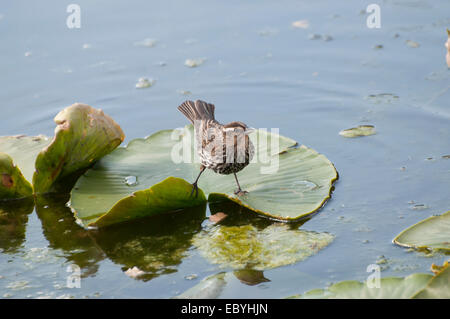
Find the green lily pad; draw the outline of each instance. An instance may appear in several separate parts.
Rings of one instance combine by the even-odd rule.
[[[50,145],[49,145],[38,154],[35,163],[35,172],[33,176],[33,180],[34,192],[37,194],[58,191],[66,191],[70,190],[74,182],[85,169],[93,164],[99,159],[113,150],[124,140],[124,135],[119,125],[101,110],[97,110],[86,104],[76,103],[64,109],[55,116],[54,120],[57,125],[55,129],[55,135]]]
[[[450,211],[449,211],[439,216],[432,216],[408,228],[400,233],[394,240],[395,243],[401,246],[417,248],[417,249],[424,248],[443,250],[450,251]]]
[[[179,295],[173,298],[176,299],[214,299],[219,298],[223,291],[227,283],[226,277],[229,273],[223,272],[216,274],[203,279],[201,282]]]
[[[34,164],[38,153],[44,148],[50,144],[50,139],[44,136],[38,136],[32,137],[21,135],[16,136],[0,136],[0,200],[23,198],[33,194],[33,190],[30,183],[34,172]]]
[[[327,233],[320,233],[296,229],[292,229],[286,224],[273,224],[261,230],[252,225],[234,226],[230,226],[216,225],[203,230],[194,236],[192,242],[199,250],[202,256],[214,264],[218,264],[222,267],[230,267],[236,269],[250,268],[254,270],[264,270],[295,263],[305,259],[321,250],[333,241],[334,235]]]
[[[413,298],[418,299],[450,299],[450,270],[449,263],[445,262],[440,271],[433,277],[425,288],[413,296]]]
[[[7,199],[18,199],[27,197],[31,196],[33,192],[31,184],[25,179],[20,170],[13,162],[12,158],[8,154],[0,152],[0,200]]]
[[[296,295],[289,298],[308,299],[399,299],[410,298],[425,287],[433,276],[428,274],[413,274],[404,278],[389,277],[380,279],[380,288],[375,287],[371,288],[364,282],[352,281],[345,281],[337,283],[325,289],[314,289],[302,295]]]
[[[35,169],[35,161],[39,152],[51,143],[51,139],[43,135],[37,136],[32,136],[19,135],[15,136],[4,136],[0,137],[0,151],[9,155],[20,169],[27,181],[31,182]]]
[[[71,207],[78,207],[75,211],[75,216],[86,226],[92,226],[103,227],[137,218],[156,215],[167,212],[173,212],[185,208],[194,207],[205,203],[206,199],[204,194],[200,189],[197,197],[191,197],[192,185],[182,179],[171,177],[147,189],[134,192],[130,195],[118,201],[114,206],[107,210],[92,215],[91,212],[96,211],[96,207],[102,207],[97,203],[102,203],[109,198],[114,197],[116,194],[103,193],[104,189],[99,189],[92,184],[83,187],[85,180],[81,180],[76,186],[72,194],[70,203]]]
[[[114,149],[123,141],[124,137],[122,130],[110,117],[101,111],[84,104],[77,103],[61,111],[55,118],[56,125],[55,134],[53,139],[43,136],[28,137],[24,135],[0,137],[0,152],[8,155],[2,155],[2,166],[5,171],[5,165],[9,167],[10,177],[14,179],[10,173],[18,178],[12,182],[6,175],[4,179],[5,183],[0,183],[0,199],[29,196],[33,193],[38,194],[50,192],[69,192],[79,175],[100,158]],[[14,186],[3,190],[1,185],[10,185],[15,182]],[[10,160],[14,160],[15,168]],[[33,180],[33,190],[30,184]]]
[[[345,281],[337,283],[325,289],[314,289],[302,295],[296,295],[288,298],[310,299],[314,298],[325,299],[401,299],[410,298],[427,299],[429,298],[434,299],[439,298],[446,299],[450,298],[450,270],[449,263],[445,262],[443,266],[439,267],[434,267],[439,269],[435,275],[416,273],[403,278],[393,277],[381,278],[379,287],[370,287],[366,282],[350,281]]]
[[[127,147],[121,147],[106,156],[80,178],[72,192],[70,206],[85,225],[105,226],[114,223],[166,210],[174,210],[195,205],[206,200],[200,191],[198,198],[188,196],[192,187],[188,182],[193,182],[199,171],[199,164],[195,162],[193,143],[194,134],[192,125],[183,129],[160,131],[144,139],[137,139],[130,142]],[[208,170],[204,172],[199,181],[199,187],[209,196],[208,201],[218,201],[227,198],[258,213],[282,220],[296,220],[308,216],[322,207],[330,195],[333,182],[337,179],[337,173],[332,163],[324,156],[304,146],[296,147],[296,141],[262,130],[258,130],[249,135],[256,147],[255,159],[242,171],[238,173],[241,186],[250,193],[240,197],[234,194],[236,187],[233,175],[220,175]],[[139,190],[143,196],[155,195],[153,202],[144,201],[133,196]],[[157,185],[162,191],[156,196],[151,189]],[[187,145],[185,153],[181,152],[183,145]],[[122,199],[127,200],[127,205],[123,205]],[[113,212],[114,218],[106,217]],[[185,185],[179,179],[185,179]],[[159,197],[166,198],[166,203]]]
[[[372,125],[360,125],[360,126],[353,128],[343,130],[339,132],[339,136],[340,135],[344,137],[351,138],[363,136],[368,136],[376,134],[375,127]]]

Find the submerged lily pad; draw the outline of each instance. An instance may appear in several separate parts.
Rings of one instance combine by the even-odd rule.
[[[20,170],[13,162],[12,158],[8,154],[0,152],[0,200],[5,199],[16,199],[28,197],[32,195],[32,187],[30,183],[25,179]]]
[[[218,264],[222,267],[230,267],[236,269],[250,268],[256,270],[264,270],[295,263],[305,259],[321,250],[333,241],[334,236],[328,233],[320,233],[295,229],[290,229],[289,225],[285,224],[273,224],[259,231],[256,227],[251,225],[237,226],[214,226],[195,235],[192,241],[204,257],[212,263]]]
[[[450,211],[449,211],[439,216],[432,216],[408,228],[402,232],[394,239],[394,243],[405,247],[437,249],[450,251]]]
[[[194,206],[206,201],[202,191],[209,195],[209,202],[221,201],[227,198],[258,213],[282,220],[294,220],[308,216],[320,208],[330,196],[332,185],[337,178],[337,173],[332,163],[324,156],[304,146],[294,148],[296,141],[260,129],[250,135],[256,149],[254,161],[238,174],[241,186],[250,193],[243,196],[234,195],[236,185],[233,175],[220,175],[208,170],[204,172],[199,181],[199,197],[190,196],[192,186],[188,183],[195,180],[199,170],[198,164],[194,162],[193,125],[180,130],[166,130],[158,132],[145,139],[137,139],[130,142],[127,147],[121,147],[105,157],[79,179],[72,192],[70,206],[85,225],[104,226],[133,218]],[[131,185],[124,182],[128,176],[135,176],[140,183]],[[153,187],[157,187],[159,193],[154,192]],[[107,217],[114,213],[114,218]]]
[[[296,295],[289,298],[308,299],[397,299],[412,298],[417,292],[422,290],[428,283],[432,277],[432,275],[426,274],[413,274],[404,278],[389,277],[380,279],[380,284],[379,288],[375,287],[370,288],[366,282],[350,281],[345,281],[337,283],[325,289],[314,289],[302,295]]]
[[[374,135],[376,133],[375,128],[373,125],[360,125],[357,127],[343,130],[339,132],[339,135],[349,138],[364,136]]]
[[[57,125],[55,131],[55,135],[50,145],[40,152],[36,159],[35,166],[36,170],[33,176],[34,193],[44,193],[53,191],[66,190],[70,189],[73,183],[83,170],[95,163],[96,161],[116,148],[124,139],[124,135],[119,125],[101,110],[95,109],[86,104],[76,103],[66,108],[57,114],[54,120]],[[58,183],[65,179],[64,183]],[[72,180],[72,182],[67,182],[67,180]]]

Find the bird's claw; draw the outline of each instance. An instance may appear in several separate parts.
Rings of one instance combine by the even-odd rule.
[[[190,196],[192,196],[195,190],[195,197],[198,197],[198,188],[197,183],[193,183],[192,186],[193,186],[191,191]]]

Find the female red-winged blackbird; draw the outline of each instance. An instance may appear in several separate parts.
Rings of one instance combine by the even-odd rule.
[[[200,172],[193,185],[191,196],[195,189],[196,197],[198,193],[197,183],[203,171],[207,168],[212,169],[214,172],[227,175],[233,173],[237,183],[238,189],[235,194],[240,196],[248,192],[242,191],[236,174],[249,164],[254,154],[254,147],[248,135],[253,130],[245,124],[241,122],[233,122],[223,125],[216,121],[214,115],[215,106],[200,100],[194,101],[186,101],[177,108],[194,124],[197,151],[201,163]]]

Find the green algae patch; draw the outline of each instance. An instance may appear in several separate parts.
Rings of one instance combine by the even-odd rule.
[[[227,226],[217,225],[203,230],[199,233],[195,235],[192,241],[194,246],[199,250],[201,255],[213,264],[218,264],[222,267],[230,267],[234,269],[241,269],[248,268],[256,270],[264,270],[296,263],[305,259],[315,254],[328,245],[333,241],[334,235],[327,233],[320,233],[296,229],[292,229],[286,224],[273,224],[261,230],[251,225],[237,226]]]

